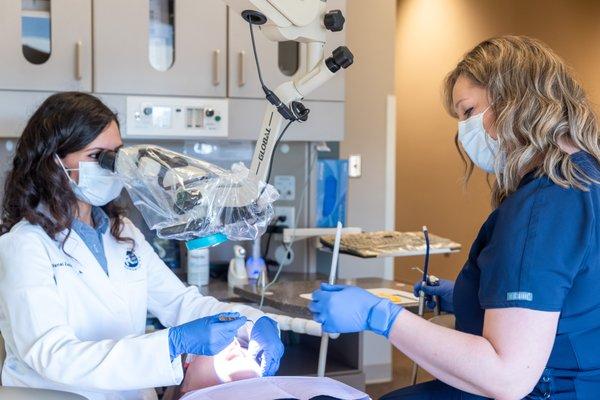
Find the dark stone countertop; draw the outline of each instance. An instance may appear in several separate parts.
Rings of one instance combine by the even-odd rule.
[[[301,294],[310,293],[319,287],[320,283],[327,281],[327,276],[318,274],[282,273],[277,283],[270,287],[268,292],[273,294],[265,296],[264,304],[265,312],[282,313],[291,317],[312,319],[312,315],[308,309],[309,300],[300,297]],[[198,287],[201,294],[214,297],[220,301],[242,303],[257,307],[260,302],[260,289],[252,285],[230,288],[226,281],[211,279],[210,285]],[[377,278],[360,278],[356,279],[342,279],[337,282],[341,284],[356,285],[365,289],[376,288],[390,288],[412,292],[412,284],[398,282]],[[415,303],[402,305],[410,311],[416,312],[419,304]],[[185,273],[180,271],[174,271],[183,282],[187,281]]]
[[[210,278],[210,284],[203,286],[198,286],[199,291],[202,295],[207,296],[215,297],[217,300],[227,302],[248,302],[236,294],[235,295],[233,288],[229,287],[227,282],[224,280]],[[172,270],[178,278],[187,286],[187,274],[181,269]]]
[[[288,274],[281,277],[279,281],[271,286],[268,290],[264,300],[264,305],[280,310],[287,315],[294,317],[313,319],[308,307],[309,300],[300,297],[301,294],[310,293],[319,287],[320,283],[328,279],[324,276],[297,274]],[[365,289],[380,288],[389,288],[412,292],[412,285],[402,283],[378,278],[359,278],[357,279],[342,279],[335,283],[344,284],[355,285]],[[249,285],[239,287],[235,287],[233,290],[235,294],[251,302],[256,303],[260,303],[260,289],[255,286]],[[415,302],[414,304],[404,305],[404,307],[412,311],[419,305]]]

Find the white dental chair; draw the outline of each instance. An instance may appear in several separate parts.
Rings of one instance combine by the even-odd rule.
[[[80,395],[66,392],[43,389],[16,387],[6,387],[0,386],[0,400],[87,400],[86,398]],[[0,334],[0,373],[6,357],[4,341]]]

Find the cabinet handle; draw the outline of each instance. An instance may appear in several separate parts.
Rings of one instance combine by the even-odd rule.
[[[82,78],[82,69],[83,45],[82,41],[78,41],[77,43],[76,41],[76,63],[75,74],[76,80],[81,80]]]
[[[238,55],[238,86],[242,87],[246,84],[245,73],[245,51],[240,51]]]
[[[216,86],[220,85],[220,70],[219,66],[220,56],[220,51],[221,50],[217,49],[213,51],[213,85]]]

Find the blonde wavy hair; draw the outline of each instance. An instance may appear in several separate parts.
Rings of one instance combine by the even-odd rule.
[[[560,139],[590,154],[600,163],[600,141],[596,116],[582,87],[574,78],[562,59],[541,41],[524,36],[504,36],[485,40],[469,51],[444,80],[444,103],[449,114],[458,118],[453,106],[452,90],[459,76],[464,76],[487,90],[495,120],[493,124],[498,136],[501,153],[497,158],[495,180],[492,189],[492,203],[495,208],[508,196],[517,190],[519,184],[525,175],[533,171],[537,176],[546,175],[556,184],[566,188],[571,187],[585,190],[588,185],[597,182],[574,164],[566,153],[558,145]],[[473,166],[471,162],[467,170],[466,180],[470,176]]]

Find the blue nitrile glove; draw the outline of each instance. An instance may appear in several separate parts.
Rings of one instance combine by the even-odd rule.
[[[427,285],[423,286],[421,281],[415,283],[413,291],[415,296],[418,297],[422,288],[426,295],[426,301],[427,307],[431,309],[435,308],[436,304],[432,296],[438,296],[440,300],[440,310],[449,313],[454,313],[453,302],[454,281],[439,279],[439,285],[435,286]]]
[[[313,314],[313,319],[322,324],[323,331],[333,333],[346,333],[370,330],[388,338],[392,325],[398,315],[404,308],[394,304],[390,301],[376,296],[363,289],[354,286],[342,285],[330,285],[322,282],[320,289],[312,293],[312,301],[308,307]]]
[[[279,368],[280,360],[284,353],[284,347],[279,335],[279,330],[276,322],[270,318],[265,316],[260,318],[255,322],[250,335],[250,341],[248,347],[250,353],[260,365],[261,369],[261,376],[273,376]]]
[[[172,359],[184,353],[211,356],[217,354],[228,346],[233,340],[236,335],[238,329],[246,323],[247,319],[238,313],[221,313],[221,314],[200,318],[178,326],[170,328],[168,333],[170,354]],[[221,320],[220,318],[235,318],[234,320],[226,321]]]

